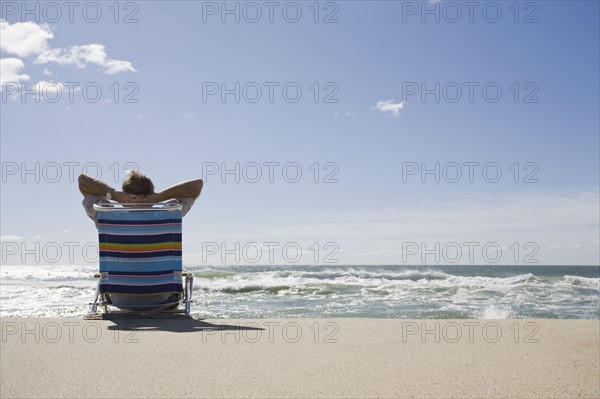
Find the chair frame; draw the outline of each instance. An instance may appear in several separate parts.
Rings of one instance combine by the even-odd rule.
[[[108,293],[100,293],[100,283],[101,273],[96,273],[92,276],[98,280],[94,297],[93,302],[89,303],[91,314],[98,314],[98,306],[103,307],[104,314],[115,313],[131,315],[140,314],[140,315],[151,314],[184,314],[189,317],[191,314],[191,309],[193,286],[193,273],[182,272],[183,291],[180,300],[164,304],[157,305],[157,309],[147,309],[152,306],[144,305],[139,305],[138,307],[146,309],[142,311],[130,310],[136,306],[131,306],[126,310],[122,310],[119,312],[109,312],[109,306],[119,308],[110,302]],[[95,210],[100,211],[119,212],[128,211],[138,212],[164,210],[165,211],[174,211],[183,209],[180,203],[169,202],[157,203],[128,203],[126,204],[113,202],[111,203],[101,203],[93,205]],[[184,305],[184,309],[179,309],[179,305],[175,310],[164,310],[164,308],[180,303]]]

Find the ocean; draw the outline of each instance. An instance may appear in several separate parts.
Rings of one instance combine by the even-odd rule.
[[[554,319],[600,319],[600,266],[341,266],[240,266],[188,266],[183,269],[195,275],[192,314],[195,318],[257,318],[330,317],[457,319],[549,318]],[[94,266],[4,266],[0,266],[0,315],[30,317],[77,317],[87,314],[95,289]]]

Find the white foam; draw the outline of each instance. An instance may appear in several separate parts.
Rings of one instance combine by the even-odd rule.
[[[479,318],[486,319],[507,319],[511,317],[512,311],[511,307],[505,306],[498,306],[493,304],[486,307],[481,314]]]
[[[530,273],[507,277],[451,275],[439,270],[402,267],[396,269],[372,267],[268,267],[219,269],[221,268],[189,267],[187,271],[200,272],[196,276],[193,312],[234,317],[297,315],[319,315],[323,312],[339,314],[374,314],[392,317],[418,316],[421,312],[443,310],[486,319],[501,319],[533,315],[566,315],[570,317],[598,318],[598,306],[599,278],[573,276],[537,277]],[[0,266],[2,284],[0,316],[52,316],[59,317],[85,314],[97,283],[91,276],[98,269],[93,266]],[[303,311],[287,313],[290,309],[307,309]]]
[[[600,288],[600,278],[592,278],[588,277],[574,276],[566,275],[564,278],[567,283],[575,285],[587,286],[595,288]]]

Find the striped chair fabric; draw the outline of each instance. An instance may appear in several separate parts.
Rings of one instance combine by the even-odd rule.
[[[181,273],[182,269],[182,214],[180,210],[108,211],[98,210],[98,223],[100,259],[100,277],[99,288],[101,293],[143,296],[177,293],[183,292]]]

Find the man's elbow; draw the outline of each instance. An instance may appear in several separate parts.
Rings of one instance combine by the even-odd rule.
[[[203,187],[203,180],[201,179],[197,179],[193,181],[193,194],[194,192],[193,198],[195,199],[199,197]]]
[[[78,178],[78,186],[80,191],[84,196],[86,195],[85,186],[86,182],[88,181],[89,177],[84,174],[81,174]]]

